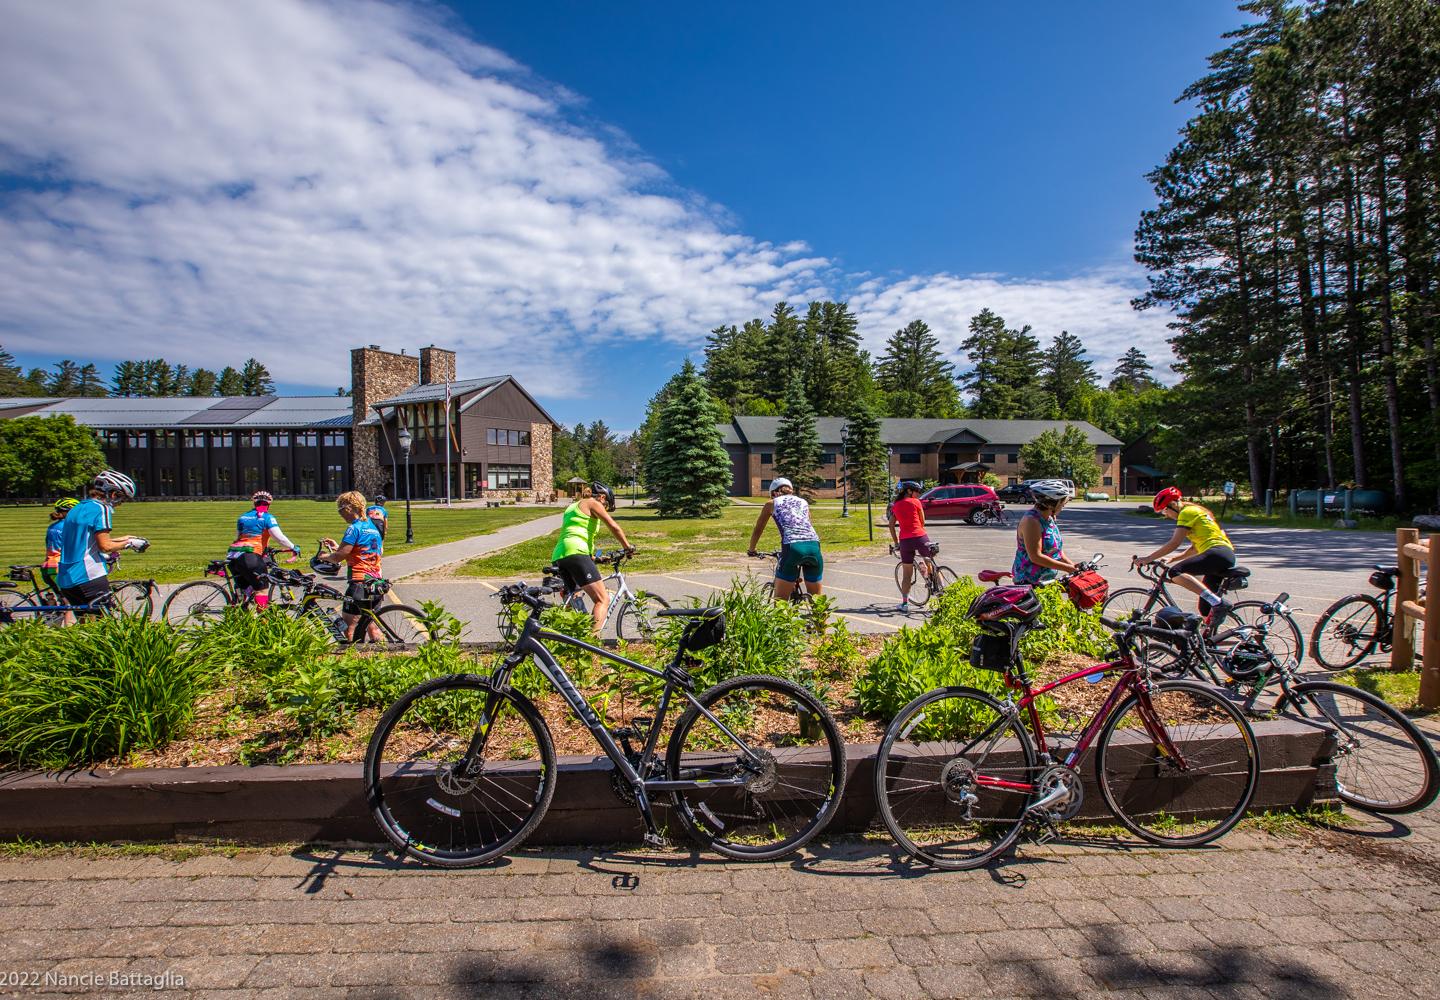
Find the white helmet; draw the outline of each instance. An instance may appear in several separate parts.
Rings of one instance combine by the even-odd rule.
[[[1038,499],[1057,501],[1063,499],[1069,499],[1073,496],[1071,488],[1063,481],[1056,479],[1046,479],[1030,483],[1028,487],[1032,495]]]
[[[129,477],[112,469],[106,469],[95,476],[91,483],[92,488],[108,494],[119,494],[126,499],[133,499],[136,495],[136,488],[133,480]]]
[[[769,491],[773,494],[777,492],[782,488],[788,487],[793,490],[793,483],[787,478],[783,477],[779,477],[772,480]]]

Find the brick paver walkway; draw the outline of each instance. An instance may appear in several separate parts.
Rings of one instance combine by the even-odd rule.
[[[586,1000],[632,997],[1138,997],[1426,997],[1440,984],[1440,817],[1434,809],[1401,825],[1371,821],[1359,833],[1312,829],[1282,837],[1244,829],[1211,850],[1170,852],[1097,843],[1023,848],[1017,860],[990,873],[915,872],[897,863],[882,841],[839,840],[789,864],[737,865],[679,852],[550,852],[520,856],[498,868],[460,873],[419,870],[362,850],[208,855],[178,861],[152,857],[26,857],[0,862],[0,995],[33,995],[17,976],[71,976],[71,992],[125,996],[108,978],[128,975],[134,993],[154,992],[140,976],[183,978],[186,992],[222,997],[580,997]]]

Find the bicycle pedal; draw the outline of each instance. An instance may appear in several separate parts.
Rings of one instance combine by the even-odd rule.
[[[643,842],[648,846],[660,849],[667,849],[672,846],[669,840],[660,834],[651,832],[646,832],[643,837]]]

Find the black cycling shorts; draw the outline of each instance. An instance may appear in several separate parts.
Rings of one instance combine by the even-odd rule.
[[[228,557],[228,570],[237,588],[241,590],[248,589],[260,594],[266,594],[269,586],[267,562],[263,556],[252,551],[237,552]]]
[[[591,556],[587,554],[576,554],[559,559],[555,564],[561,578],[569,590],[577,591],[588,585],[600,581],[602,577]]]
[[[1199,554],[1180,561],[1172,566],[1169,571],[1172,576],[1189,575],[1202,577],[1205,586],[1214,593],[1218,593],[1219,588],[1229,570],[1234,569],[1236,558],[1233,549],[1217,545]],[[1199,606],[1202,613],[1209,610],[1208,604],[1202,599]]]
[[[359,614],[363,611],[373,610],[381,600],[381,596],[373,596],[373,591],[364,580],[352,580],[346,592],[341,609],[343,614],[352,615]]]
[[[107,577],[99,577],[73,587],[62,589],[61,594],[65,603],[73,607],[77,616],[82,617],[101,614],[100,610],[91,606],[109,604],[111,591]]]

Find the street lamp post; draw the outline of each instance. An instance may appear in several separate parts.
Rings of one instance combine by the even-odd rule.
[[[632,484],[632,505],[638,502],[638,463],[632,462],[630,466],[630,476]]]
[[[405,461],[406,472],[405,481],[406,527],[406,544],[412,544],[414,540],[411,510],[411,490],[410,455],[413,438],[407,427],[401,426],[397,434],[397,440]]]
[[[841,438],[842,462],[840,471],[842,479],[842,519],[850,516],[848,509],[848,424],[842,427]]]

